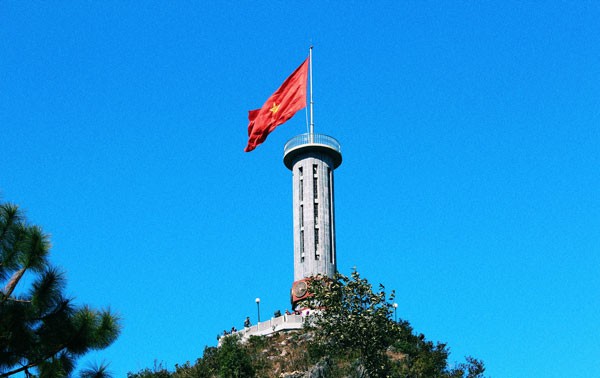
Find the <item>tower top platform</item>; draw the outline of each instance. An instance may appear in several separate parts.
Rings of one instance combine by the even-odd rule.
[[[334,169],[341,165],[342,162],[341,147],[338,141],[334,138],[330,136],[322,134],[314,134],[304,133],[296,136],[290,139],[284,146],[284,157],[283,161],[286,167],[291,170],[293,166],[295,157],[302,153],[313,152],[321,152],[331,155],[333,159]]]

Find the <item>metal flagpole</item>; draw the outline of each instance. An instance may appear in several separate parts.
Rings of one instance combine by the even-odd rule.
[[[312,52],[313,46],[310,46],[309,52],[309,56],[310,78],[310,141],[312,144],[313,140],[314,129],[313,108],[313,85],[312,81],[313,77],[312,70]]]

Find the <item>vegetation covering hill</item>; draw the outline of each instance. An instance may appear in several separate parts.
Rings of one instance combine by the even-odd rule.
[[[392,321],[394,293],[387,297],[382,284],[377,292],[373,292],[372,286],[355,271],[350,277],[339,275],[333,280],[314,280],[311,284],[311,290],[315,294],[307,301],[306,306],[320,309],[307,321],[303,330],[286,332],[260,337],[253,336],[244,341],[234,334],[223,339],[220,347],[206,347],[202,358],[198,359],[195,364],[176,365],[175,371],[169,371],[160,365],[134,373],[128,373],[129,378],[257,377],[282,378],[369,377],[410,377],[471,378],[482,377],[485,369],[482,362],[472,357],[467,357],[465,362],[450,367],[448,361],[449,351],[445,344],[428,341],[422,334],[416,334],[406,320]]]
[[[409,377],[471,378],[482,377],[485,369],[481,361],[467,356],[465,363],[448,365],[449,352],[445,344],[428,341],[422,334],[415,333],[408,322],[392,320],[394,291],[388,297],[382,284],[375,292],[369,282],[354,271],[349,278],[339,274],[333,279],[315,279],[310,282],[311,295],[303,305],[313,309],[302,330],[286,332],[241,340],[239,336],[230,335],[221,340],[221,347],[206,347],[202,356],[194,364],[186,363],[170,371],[159,365],[129,374],[128,378],[264,377],[268,378]],[[120,331],[119,317],[107,310],[95,310],[87,306],[76,306],[63,293],[65,282],[63,274],[49,263],[50,239],[40,227],[29,224],[16,205],[0,203],[0,286],[0,356],[0,376],[4,377],[18,374],[33,377],[59,378],[71,376],[75,372],[76,361],[90,351],[104,349],[114,342]],[[80,371],[81,378],[104,378],[112,376],[104,364]]]

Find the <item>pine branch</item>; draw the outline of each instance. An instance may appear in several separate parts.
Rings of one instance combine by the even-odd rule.
[[[11,297],[9,299],[8,296],[5,300],[13,302],[22,303],[30,303],[33,301],[29,300],[19,299]]]
[[[13,275],[9,281],[6,285],[4,289],[4,297],[2,298],[2,302],[6,301],[10,296],[13,292],[16,287],[16,286],[23,276],[26,270],[26,268],[22,268],[13,274]]]
[[[55,351],[42,358],[16,369],[2,374],[1,377],[7,377],[12,375],[23,371],[27,371],[29,369],[37,366],[56,355],[62,350],[66,348],[66,346],[64,345],[59,345]]]

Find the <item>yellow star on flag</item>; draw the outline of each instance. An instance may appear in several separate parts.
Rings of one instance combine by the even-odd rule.
[[[269,111],[274,115],[278,110],[280,106],[280,105],[276,103],[273,103],[273,105],[271,109]]]

